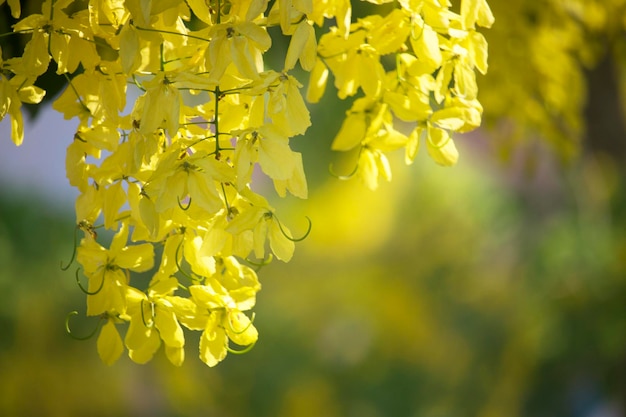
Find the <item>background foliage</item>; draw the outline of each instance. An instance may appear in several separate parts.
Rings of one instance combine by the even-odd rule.
[[[461,163],[450,171],[436,167],[422,154],[414,166],[394,171],[394,181],[373,193],[356,184],[339,182],[328,175],[329,146],[345,105],[327,100],[313,108],[313,128],[300,143],[313,184],[309,201],[275,202],[295,220],[307,213],[315,227],[290,264],[271,264],[260,272],[264,285],[257,308],[261,339],[253,351],[210,370],[191,356],[180,369],[170,365],[162,353],[148,366],[137,366],[125,358],[112,368],[100,364],[93,341],[77,342],[64,335],[64,316],[84,301],[71,273],[62,273],[57,265],[71,253],[72,214],[45,211],[41,201],[17,201],[7,189],[0,198],[0,414],[10,416],[32,415],[239,416],[624,416],[626,353],[626,186],[624,170],[623,75],[623,22],[618,21],[620,2],[579,2],[607,17],[592,34],[565,42],[559,27],[583,29],[589,25],[557,11],[561,2],[537,1],[537,10],[520,2],[490,1],[498,22],[487,36],[490,46],[490,74],[481,80],[481,99],[494,129],[460,139]],[[553,68],[562,69],[570,83],[552,85],[547,91],[568,93],[563,100],[551,103],[525,86],[546,83],[535,62],[544,55],[557,57],[563,45],[572,60],[564,68],[555,57]],[[524,49],[538,32],[548,44],[544,49]],[[77,320],[76,331],[86,335],[94,322]],[[586,58],[569,53],[591,49]]]

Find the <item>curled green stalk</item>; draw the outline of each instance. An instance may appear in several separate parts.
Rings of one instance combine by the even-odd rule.
[[[273,254],[269,253],[268,257],[264,259],[259,262],[253,261],[245,257],[245,261],[255,267],[256,267],[255,272],[259,272],[260,269],[265,266],[270,264],[273,260]]]
[[[141,313],[142,321],[145,327],[150,329],[151,328],[153,327],[154,323],[154,306],[151,302],[152,315],[151,322],[148,324],[145,319],[144,310],[144,301],[146,301],[142,299],[141,302]]]
[[[340,180],[346,180],[351,179],[355,175],[358,170],[358,163],[356,164],[354,168],[350,173],[346,175],[343,175],[337,174],[334,170],[332,162],[329,166],[329,173],[334,177]]]
[[[432,147],[434,149],[440,149],[444,147],[452,140],[452,135],[451,137],[450,132],[447,131],[448,135],[448,138],[440,144],[435,144],[432,140],[429,134],[426,139],[428,144],[428,145]]]
[[[69,321],[72,316],[78,315],[78,311],[72,311],[66,316],[65,326],[67,334],[71,337],[76,340],[87,340],[93,338],[99,330],[101,328],[104,321],[104,316],[100,316],[100,319],[97,324],[93,331],[85,336],[78,336],[74,335],[70,328]]]
[[[187,278],[192,281],[196,281],[192,275],[183,270],[182,266],[179,260],[180,251],[183,245],[184,241],[184,238],[179,244],[176,250],[175,257],[175,263],[179,271],[180,272]]]
[[[183,206],[181,200],[179,196],[177,196],[177,198],[178,206],[182,209],[180,210],[186,211],[189,209],[192,201],[192,199],[190,196],[186,206]]]
[[[133,75],[131,76],[134,84],[135,84],[136,87],[145,92],[146,90],[142,85],[140,81],[137,78],[135,74],[131,74]]]
[[[302,241],[307,238],[311,231],[312,227],[312,222],[308,216],[305,216],[308,222],[308,226],[307,230],[304,235],[298,238],[294,238],[288,235],[284,229],[280,221],[274,216],[281,232],[287,239],[293,242],[298,242]]]
[[[242,334],[245,332],[252,326],[255,319],[256,314],[253,312],[249,322],[247,326],[243,329],[239,331],[235,330],[235,329],[229,315],[228,323],[230,332],[237,335]]]
[[[93,292],[91,292],[84,288],[80,282],[79,274],[80,268],[77,268],[75,275],[77,283],[82,292],[83,292],[87,295],[95,295],[99,293],[103,288],[105,279],[106,270],[103,271],[103,275],[102,280],[97,290]]]
[[[230,353],[240,355],[238,354],[243,354],[247,353],[252,350],[256,343],[257,342],[254,342],[240,350],[236,350],[232,348],[227,344],[226,346],[226,350]]]
[[[357,162],[354,167],[352,171],[348,174],[347,175],[343,175],[337,174],[334,170],[332,162],[329,166],[329,173],[334,177],[340,180],[348,180],[352,178],[357,173],[359,166],[358,162],[360,158],[363,148],[362,146],[359,150],[357,157]]]
[[[66,266],[64,266],[62,261],[60,265],[61,270],[66,271],[73,263],[75,259],[77,254],[78,240],[78,231],[81,230],[86,233],[90,235],[94,240],[97,239],[97,234],[96,229],[104,226],[95,226],[90,223],[86,220],[81,220],[76,226],[74,231],[74,235],[73,250],[70,260]]]
[[[74,261],[77,253],[77,236],[79,228],[78,226],[77,226],[74,231],[74,235],[73,250],[70,260],[66,266],[63,266],[63,261],[61,261],[60,266],[61,270],[66,271],[67,271]]]

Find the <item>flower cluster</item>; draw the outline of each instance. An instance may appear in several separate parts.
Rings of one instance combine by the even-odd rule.
[[[365,95],[354,101],[332,146],[334,150],[345,151],[356,148],[360,151],[355,172],[371,190],[377,188],[379,178],[391,180],[391,172],[385,152],[404,148],[406,164],[412,163],[423,140],[426,144],[429,155],[440,165],[449,166],[457,163],[458,153],[451,136],[452,132],[467,132],[479,126],[483,109],[477,99],[476,70],[484,74],[487,70],[487,42],[476,26],[490,27],[494,19],[485,0],[462,1],[459,15],[448,10],[449,2],[433,0],[419,1],[399,0],[399,7],[384,17],[375,15],[364,18],[344,29],[334,28],[320,39],[318,51],[320,58],[312,72],[308,98],[315,102],[326,82],[329,70],[333,74],[339,97],[343,99],[360,91]],[[399,120],[415,124],[408,136],[394,128],[394,121]],[[381,58],[392,57],[386,61]]]
[[[11,115],[14,143],[22,143],[21,102],[39,102],[45,93],[33,84],[53,60],[69,85],[52,106],[66,117],[80,121],[72,144],[67,148],[66,169],[70,184],[81,192],[76,202],[77,229],[85,233],[77,248],[77,281],[87,296],[87,315],[101,317],[103,325],[97,342],[98,354],[109,365],[127,349],[133,362],[148,362],[163,343],[168,360],[179,366],[184,360],[185,329],[202,332],[199,349],[202,361],[213,367],[229,353],[245,351],[258,340],[252,317],[244,314],[252,309],[260,286],[254,266],[275,259],[290,261],[296,240],[264,196],[255,191],[255,166],[271,180],[278,196],[308,197],[301,154],[290,149],[290,138],[304,134],[311,122],[299,81],[289,72],[298,64],[312,75],[305,95],[310,102],[320,100],[331,72],[341,99],[358,94],[332,147],[337,150],[360,149],[356,172],[371,189],[377,187],[379,175],[389,180],[391,175],[385,152],[405,147],[407,163],[413,160],[422,139],[435,162],[450,166],[458,157],[450,133],[467,131],[479,125],[482,109],[476,98],[475,70],[486,72],[487,44],[475,25],[490,26],[494,18],[485,0],[462,0],[459,14],[444,0],[399,0],[387,16],[373,15],[352,23],[349,0],[206,0],[171,0],[155,2],[136,0],[45,0],[40,14],[33,14],[16,23],[13,32],[32,35],[21,57],[0,62],[0,116]],[[265,68],[263,55],[273,46],[269,28],[276,27],[290,39],[282,71]],[[98,223],[115,234],[107,248],[97,233]],[[408,136],[393,126],[396,120],[416,123]],[[337,23],[317,41],[315,26],[323,28],[330,18]],[[147,288],[139,289],[138,273],[152,274]],[[128,104],[130,85],[140,91],[134,102]],[[19,2],[8,1],[15,16],[19,15]],[[80,284],[80,273],[89,281],[86,288]],[[118,328],[127,325],[123,341]]]

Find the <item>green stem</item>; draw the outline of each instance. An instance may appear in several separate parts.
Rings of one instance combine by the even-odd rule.
[[[215,93],[215,109],[214,124],[216,144],[215,147],[215,157],[218,161],[220,159],[220,155],[219,132],[219,102],[221,93],[219,86],[216,86]],[[219,7],[219,1],[218,4]]]
[[[67,266],[64,267],[62,261],[60,266],[63,271],[66,271],[72,264],[75,258],[77,251],[77,236],[79,228],[77,226],[74,231],[74,237],[73,252],[71,256],[71,258],[67,265]]]
[[[67,74],[68,73],[63,73],[64,76],[77,97],[79,102],[85,111],[87,111],[91,116],[91,112],[90,109],[86,106],[75,87],[73,86],[72,81]]]
[[[76,340],[87,340],[93,337],[98,331],[101,327],[104,320],[105,320],[102,315],[95,328],[92,332],[85,336],[75,336],[72,332],[69,325],[69,321],[72,316],[78,315],[78,311],[72,311],[67,315],[65,325],[67,334]]]
[[[162,42],[160,45],[160,71],[163,72],[164,72],[165,61],[164,58],[164,45]]]
[[[152,32],[167,34],[183,36],[186,37],[199,40],[206,42],[209,42],[210,40],[200,37],[184,33],[177,32],[173,31],[168,31],[159,29],[147,28],[137,26],[133,26],[138,30]]]

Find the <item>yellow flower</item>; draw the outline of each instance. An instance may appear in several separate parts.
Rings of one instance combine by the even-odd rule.
[[[251,321],[243,312],[252,308],[255,304],[256,294],[260,288],[254,271],[240,265],[231,258],[224,258],[223,273],[207,279],[204,285],[193,285],[189,287],[192,299],[197,306],[197,316],[196,320],[185,323],[193,329],[203,330],[200,341],[200,359],[212,368],[225,358],[229,350],[229,339],[241,346],[250,346],[257,342],[258,333]]]
[[[431,124],[428,124],[427,131],[427,149],[429,154],[435,162],[443,166],[451,166],[456,164],[459,155],[454,143],[449,134],[446,130],[432,126]]]
[[[322,59],[317,59],[313,68],[310,74],[309,83],[307,88],[306,97],[307,101],[311,103],[316,103],[320,100],[324,93],[327,83],[329,71],[327,66],[324,63]]]
[[[80,126],[88,126],[91,118],[96,125],[108,126],[110,130],[116,130],[120,124],[120,118],[119,113],[124,109],[126,102],[126,78],[116,72],[121,70],[117,65],[103,66],[96,70],[90,69],[72,78],[69,85],[59,97],[53,103],[52,107],[64,115],[65,119],[79,118]]]
[[[433,85],[434,81],[430,75],[425,75],[420,78],[413,77],[406,73],[406,82],[399,83],[395,88],[385,91],[383,98],[384,103],[387,104],[395,116],[404,121],[422,121],[427,119],[432,113],[430,102],[429,92],[427,88],[418,88],[428,83],[432,80]]]
[[[272,9],[269,14],[268,19],[270,23],[275,24],[277,17],[283,34],[290,34],[292,28],[293,22],[301,20],[303,15],[306,15],[312,13],[313,7],[313,0],[277,0],[274,4]]]
[[[311,19],[321,28],[324,24],[324,18],[332,19],[334,18],[336,22],[338,31],[343,37],[348,37],[352,13],[351,0],[315,0],[313,3],[313,11],[307,16]]]
[[[289,137],[297,135],[304,134],[311,123],[310,118],[310,114],[299,90],[301,85],[294,77],[285,73],[280,73],[273,71],[268,71],[260,75],[261,79],[256,83],[252,84],[250,90],[246,90],[246,94],[257,95],[261,95],[265,93],[269,95],[266,107],[266,116],[269,117],[280,132]]]
[[[288,262],[291,258],[295,249],[294,240],[289,229],[280,223],[274,214],[274,210],[268,203],[266,199],[248,189],[245,189],[240,191],[242,196],[247,202],[247,204],[241,204],[237,214],[230,222],[226,230],[234,235],[238,235],[247,231],[253,231],[253,239],[252,243],[254,252],[256,258],[261,259],[265,259],[265,248],[266,240],[269,240],[270,248],[276,257],[284,262]]]
[[[468,29],[473,28],[475,24],[485,27],[491,27],[495,19],[486,0],[461,0],[461,15],[463,19],[464,27]]]
[[[365,186],[371,190],[376,190],[378,187],[378,180],[380,176],[387,181],[391,181],[391,170],[386,156],[379,150],[365,146],[360,153],[356,175],[361,178]]]
[[[265,125],[257,129],[239,132],[233,161],[237,171],[237,179],[236,183],[239,190],[244,189],[251,181],[254,164],[258,163],[264,173],[272,179],[279,194],[284,196],[286,190],[302,198],[306,198],[307,190],[306,181],[303,170],[301,154],[291,150],[289,146],[289,139],[273,125]]]
[[[376,51],[378,55],[385,55],[402,51],[405,47],[404,44],[411,30],[409,15],[400,9],[395,9],[385,17],[377,15],[371,15],[360,21],[365,29],[369,31],[367,41]]]
[[[343,123],[331,146],[332,150],[345,151],[355,148],[369,137],[376,136],[381,128],[384,122],[391,117],[386,104],[382,104],[378,101],[367,97],[363,97],[354,101],[351,109],[347,112]]]
[[[112,0],[98,1],[44,0],[41,13],[28,16],[16,24],[13,31],[31,35],[23,55],[0,63],[0,118],[11,117],[13,142],[20,144],[24,133],[20,103],[41,101],[44,91],[33,85],[53,60],[70,83],[53,105],[66,119],[77,118],[78,128],[66,155],[67,178],[81,192],[76,201],[77,224],[86,234],[76,251],[87,280],[87,315],[100,315],[103,326],[97,341],[99,355],[107,365],[117,361],[126,346],[133,362],[146,363],[162,345],[171,363],[181,365],[184,359],[184,328],[200,331],[200,360],[215,367],[236,344],[248,349],[258,340],[258,332],[246,312],[253,308],[260,285],[255,271],[237,261],[251,257],[269,262],[274,256],[285,263],[293,257],[296,240],[265,197],[256,193],[255,165],[272,180],[278,196],[308,197],[302,154],[291,149],[290,138],[304,134],[312,122],[297,80],[290,72],[298,64],[311,73],[306,98],[313,103],[322,98],[331,72],[340,99],[358,95],[332,143],[333,150],[359,152],[355,174],[371,190],[392,176],[387,153],[405,148],[405,162],[412,163],[423,139],[429,154],[439,165],[453,165],[459,157],[450,135],[478,127],[482,114],[475,73],[487,71],[487,42],[475,27],[492,25],[493,17],[485,0],[462,0],[458,13],[451,11],[448,0],[366,0],[391,12],[362,17],[352,24],[350,0],[239,0],[235,1],[173,0]],[[272,44],[271,27],[290,37],[282,71],[266,70],[265,59]],[[156,246],[161,258],[147,290],[139,291],[130,273],[151,270]],[[109,247],[98,244],[94,223],[116,232]],[[564,96],[546,84],[552,103],[561,104]],[[408,138],[398,127],[397,120],[412,124]],[[333,25],[317,44],[315,24],[321,29]],[[136,99],[126,89],[133,82],[141,91]],[[13,15],[19,15],[19,2],[8,0]],[[128,323],[123,343],[116,325]],[[175,277],[187,277],[187,289]]]
[[[142,99],[142,114],[139,120],[140,125],[139,130],[141,134],[151,134],[160,127],[166,129],[171,137],[175,136],[178,130],[181,118],[181,107],[182,101],[178,90],[173,84],[173,80],[169,79],[169,74],[162,72],[142,84],[146,90]]]
[[[162,155],[156,169],[144,187],[144,191],[151,200],[157,213],[162,213],[170,209],[181,205],[182,201],[189,195],[190,203],[197,205],[211,214],[218,212],[224,205],[217,183],[229,183],[234,181],[234,171],[225,160],[219,160],[205,152],[198,152],[190,156],[177,146],[171,146],[166,153]]]
[[[241,75],[252,80],[258,79],[259,73],[263,71],[262,54],[270,48],[272,40],[265,29],[252,22],[243,22],[239,23],[226,23],[213,25],[208,32],[211,40],[206,52],[206,66],[210,69],[209,80],[218,85],[228,66],[233,63]]]
[[[178,287],[178,281],[173,276],[152,282],[146,294],[129,286],[127,294],[128,306],[127,314],[130,318],[130,324],[125,339],[125,343],[129,351],[130,358],[137,363],[145,363],[150,360],[163,341],[168,359],[176,366],[180,366],[184,360],[184,334],[178,320],[177,313],[186,318],[189,311],[193,311],[194,307],[192,302],[187,298],[172,295]]]
[[[380,56],[374,47],[367,43],[367,30],[361,30],[361,25],[355,23],[352,27],[352,31],[346,40],[338,31],[332,31],[322,36],[319,45],[319,53],[335,76],[335,86],[338,90],[338,95],[342,100],[357,93],[360,86],[367,96],[375,97],[381,94],[385,71],[380,61]]]
[[[23,120],[21,110],[21,106],[22,102],[34,104],[41,102],[46,92],[38,87],[32,85],[35,81],[35,77],[29,77],[22,75],[16,75],[9,78],[2,72],[0,72],[0,121],[8,114],[11,120],[11,136],[12,140],[16,146],[20,146],[23,141]],[[19,69],[23,67],[22,59],[18,58],[5,63],[2,59],[2,50],[0,47],[0,71],[6,69],[6,70],[19,72]]]
[[[299,60],[301,65],[304,70],[309,71],[313,69],[315,65],[317,57],[317,43],[314,30],[311,24],[304,18],[297,26],[291,38],[285,59],[284,71],[292,69],[295,65],[296,61]]]
[[[42,13],[30,15],[18,22],[14,27],[14,32],[31,32],[32,36],[24,50],[23,57],[25,74],[36,76],[42,75],[47,69],[52,56],[58,66],[57,70],[58,74],[75,72],[80,63],[85,68],[93,69],[99,62],[100,58],[93,43],[87,40],[92,36],[87,13],[78,13],[69,18],[63,8],[63,3],[59,2],[55,6],[51,0],[46,0],[42,5]]]
[[[81,243],[77,250],[77,260],[83,266],[85,275],[89,278],[87,305],[87,315],[98,315],[107,312],[115,312],[121,314],[126,311],[126,293],[128,286],[128,280],[127,271],[143,272],[152,268],[154,260],[153,246],[147,243],[138,245],[126,246],[128,238],[128,227],[125,223],[121,223],[120,228],[113,238],[110,248],[106,249],[100,245],[89,235],[82,239]]]

